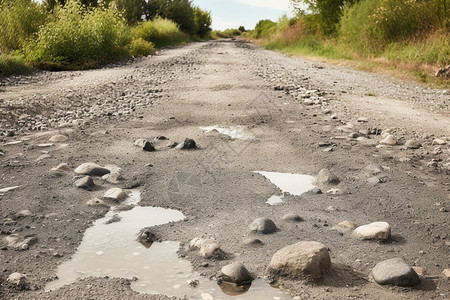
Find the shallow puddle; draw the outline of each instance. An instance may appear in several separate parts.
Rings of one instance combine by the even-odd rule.
[[[272,172],[256,171],[254,172],[260,174],[265,177],[280,189],[284,193],[280,196],[274,195],[269,198],[266,203],[270,205],[275,205],[279,204],[283,202],[284,194],[287,193],[295,196],[299,196],[304,193],[316,188],[314,184],[316,180],[314,177],[307,175],[284,173]]]
[[[250,139],[253,137],[251,136],[246,134],[245,131],[245,127],[241,126],[234,126],[222,128],[223,127],[214,126],[211,126],[207,127],[201,127],[199,128],[207,132],[211,132],[216,131],[221,134],[227,135],[233,139],[239,139],[243,140]]]
[[[58,279],[48,284],[46,290],[54,290],[72,283],[81,278],[90,277],[112,277],[132,279],[131,288],[142,293],[157,294],[192,299],[244,299],[249,300],[272,299],[292,299],[289,295],[278,289],[273,288],[261,278],[252,282],[251,286],[243,286],[223,285],[219,287],[215,281],[211,281],[193,271],[190,262],[178,256],[179,243],[171,241],[157,242],[148,247],[137,241],[138,233],[145,227],[153,226],[182,220],[186,217],[180,211],[155,207],[146,207],[134,206],[131,210],[115,213],[114,208],[103,218],[96,221],[91,228],[87,229],[80,245],[72,258],[59,266],[57,272]],[[133,191],[126,202],[130,205],[137,205],[140,199],[139,192]],[[190,286],[192,282],[198,283],[196,287]],[[116,222],[108,223],[113,217]]]

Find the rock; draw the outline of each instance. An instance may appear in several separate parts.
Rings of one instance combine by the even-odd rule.
[[[411,149],[417,149],[421,147],[422,146],[418,141],[411,139],[413,140],[407,140],[405,144],[406,148]]]
[[[437,71],[435,75],[435,77],[445,77],[449,78],[450,76],[450,66],[449,64],[446,68],[442,68]]]
[[[71,169],[66,163],[62,163],[58,165],[58,166],[51,169],[53,171],[57,171],[70,172],[71,170]]]
[[[203,257],[207,258],[211,258],[222,259],[226,258],[226,254],[220,247],[217,243],[217,242],[211,239],[204,239],[197,237],[196,236],[189,244],[189,250],[198,250],[198,254]]]
[[[21,218],[30,216],[34,216],[34,214],[29,210],[23,210],[19,211],[16,215],[16,217]]]
[[[25,274],[17,273],[19,272],[15,272],[11,274],[10,274],[7,279],[6,281],[9,283],[14,285],[22,289],[28,288],[29,284],[28,282]]]
[[[63,142],[68,140],[68,137],[64,135],[58,134],[53,136],[48,140],[51,142]]]
[[[92,190],[95,186],[95,184],[92,177],[88,176],[85,176],[75,181],[74,184],[77,188],[80,188],[88,190]]]
[[[433,140],[432,144],[435,145],[445,145],[448,143],[444,140],[439,138],[437,138]]]
[[[164,136],[159,136],[155,137],[155,140],[168,140],[168,138]]]
[[[150,248],[150,247],[154,242],[159,240],[156,236],[151,230],[152,229],[148,227],[143,229],[142,229],[137,238],[138,242],[145,246],[146,248]]]
[[[114,223],[119,222],[122,220],[122,216],[121,218],[118,214],[114,214],[110,219],[105,222],[105,224],[108,224],[106,225]]]
[[[327,273],[328,273],[331,267],[331,261],[327,247],[318,242],[312,241],[303,241],[298,243],[288,246],[276,252],[271,259],[268,270],[271,275],[276,276],[283,276],[306,279],[320,279]]]
[[[253,281],[253,277],[250,273],[241,262],[236,262],[222,267],[217,277],[219,282],[223,281],[227,282],[231,282],[240,285],[244,284],[249,283]]]
[[[354,132],[353,132],[349,134],[349,138],[354,138],[355,139],[359,137],[360,137],[360,133]]]
[[[447,279],[450,278],[450,269],[448,268],[446,269],[444,269],[442,273]]]
[[[371,174],[376,175],[380,173],[384,172],[384,168],[379,164],[375,163],[373,163],[366,167],[366,168]]]
[[[89,206],[100,206],[109,207],[109,205],[104,201],[100,199],[96,198],[90,200],[85,203]]]
[[[385,138],[380,141],[379,143],[385,145],[396,145],[397,143],[396,139],[391,135],[389,133]]]
[[[15,190],[16,189],[22,186],[11,186],[13,187],[9,187],[0,189],[0,193],[4,193]]]
[[[102,179],[110,183],[115,184],[116,184],[123,180],[123,178],[120,173],[116,172],[111,172],[113,173],[109,173],[103,176],[102,175]]]
[[[248,238],[243,241],[244,246],[245,245],[262,245],[263,243],[260,239],[254,238]]]
[[[379,177],[375,176],[369,178],[368,177],[367,182],[374,185],[382,182]]]
[[[116,201],[121,201],[127,198],[129,196],[120,188],[112,188],[108,190],[107,190],[103,196],[103,198],[104,198]]]
[[[134,142],[134,145],[139,147],[143,149],[145,151],[151,152],[156,151],[156,150],[152,144],[147,140],[143,139],[139,139]]]
[[[197,149],[197,147],[196,142],[192,139],[186,138],[183,142],[176,146],[175,148],[180,150]]]
[[[305,220],[298,215],[298,214],[293,213],[289,213],[284,215],[283,215],[282,219],[286,221],[297,222],[301,222]]]
[[[77,167],[74,171],[77,174],[81,175],[100,176],[110,173],[110,170],[109,170],[94,163],[90,162],[86,163],[84,163]]]
[[[317,183],[320,185],[335,185],[339,184],[340,181],[338,177],[329,170],[327,169],[322,169],[318,174],[317,179]]]
[[[30,246],[35,245],[33,244],[37,243],[37,238],[35,237],[29,237],[27,238],[21,242],[15,244],[14,247],[15,250],[28,250]]]
[[[420,276],[418,277],[423,277],[425,273],[425,269],[421,267],[416,266],[412,266],[412,269]]]
[[[357,226],[354,222],[348,221],[346,220],[339,223],[335,226],[330,229],[339,232],[343,234],[349,233],[354,230]]]
[[[405,262],[400,258],[394,258],[383,261],[379,263],[373,268],[372,272],[372,276],[377,283],[383,285],[389,284],[393,285],[402,286],[414,286],[419,284],[420,280],[418,274]]]
[[[363,123],[367,123],[368,122],[368,118],[364,117],[359,117],[357,120],[357,122]]]
[[[179,145],[178,144],[177,142],[169,142],[167,145],[168,148],[174,148]]]
[[[376,239],[383,240],[389,239],[391,235],[391,228],[389,224],[385,222],[376,222],[369,224],[358,227],[353,231],[353,236],[359,239],[364,240]]]
[[[370,139],[363,136],[359,136],[361,137],[356,138],[356,140],[364,145],[369,146],[373,146],[377,145],[377,143],[374,139]]]
[[[274,233],[278,231],[278,229],[272,220],[271,220],[267,218],[258,218],[253,221],[249,226],[250,232],[255,233],[270,234]]]
[[[47,159],[53,157],[49,154],[42,154],[42,155],[38,157],[35,161],[38,162],[40,162],[44,160],[45,159]]]

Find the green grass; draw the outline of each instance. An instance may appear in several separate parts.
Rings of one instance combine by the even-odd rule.
[[[32,70],[32,68],[26,64],[24,57],[19,55],[12,55],[0,54],[0,77],[5,77],[14,75],[18,75],[30,73]]]
[[[162,47],[171,46],[177,45],[189,42],[190,40],[189,36],[181,31],[176,23],[172,21],[167,19],[163,19],[158,17],[151,21],[144,22],[135,27],[132,32],[133,40],[141,39],[154,44],[158,48]]]

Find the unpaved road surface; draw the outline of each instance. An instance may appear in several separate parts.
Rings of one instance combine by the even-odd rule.
[[[333,269],[318,284],[291,280],[283,285],[297,299],[446,299],[449,295],[449,281],[442,272],[449,267],[450,155],[450,97],[448,91],[429,89],[381,76],[336,66],[296,59],[260,49],[248,43],[229,40],[197,43],[162,51],[158,55],[103,69],[77,72],[40,73],[32,76],[3,80],[0,86],[0,188],[17,187],[0,192],[0,299],[168,299],[167,295],[153,295],[135,292],[131,278],[88,277],[52,291],[45,291],[46,285],[56,280],[58,266],[72,258],[84,237],[84,232],[109,211],[107,207],[85,205],[88,200],[101,197],[108,188],[117,187],[142,192],[141,205],[181,210],[186,217],[183,221],[152,227],[153,232],[164,241],[181,242],[179,255],[205,278],[213,279],[222,266],[237,261],[243,262],[253,276],[263,278],[273,254],[284,246],[303,241],[317,241],[329,248]],[[273,195],[283,196],[282,191],[255,170],[316,176],[324,168],[335,174],[341,183],[296,196],[285,192],[282,204],[270,205],[265,202]],[[376,263],[399,256],[409,265],[423,268],[420,285],[410,288],[377,285],[369,275]],[[390,223],[392,236],[386,241],[358,240],[349,233],[342,234],[331,229],[344,219],[362,225],[380,221]],[[85,162],[93,162],[120,171],[121,177],[115,184],[94,176],[95,187],[89,191],[74,186],[76,167]],[[194,251],[186,251],[184,246],[195,237],[213,238],[227,255],[225,260],[203,258]],[[257,236],[263,245],[247,245],[242,242],[250,236],[248,228],[253,219],[269,217],[279,229],[275,234]],[[238,126],[242,135],[237,138],[200,128],[209,126],[227,127]],[[199,150],[180,150],[168,147],[174,142],[181,143],[186,138],[195,139]],[[147,152],[132,144],[139,138],[151,141],[157,151]],[[6,280],[13,271],[25,274],[27,284],[17,285]],[[281,219],[287,213],[297,213],[305,221],[295,223]],[[61,162],[69,165],[71,171],[53,171]],[[421,146],[413,150],[404,144],[413,139]],[[395,145],[380,143],[390,133]],[[54,141],[48,139],[58,134],[65,135]],[[121,247],[112,236],[109,243]],[[168,140],[154,139],[164,135]],[[245,294],[234,299],[247,299]]]

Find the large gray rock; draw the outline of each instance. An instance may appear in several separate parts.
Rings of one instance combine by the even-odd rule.
[[[335,185],[339,184],[340,181],[338,177],[329,170],[327,169],[322,169],[318,174],[317,179],[317,183],[320,185]]]
[[[25,274],[22,274],[18,272],[13,272],[15,273],[10,274],[7,279],[6,281],[9,283],[21,288],[23,288],[29,285]]]
[[[419,284],[420,280],[418,274],[405,262],[400,258],[395,258],[386,260],[379,263],[373,268],[372,272],[372,276],[376,282],[382,285],[388,284],[400,286],[413,286]]]
[[[106,199],[114,200],[116,201],[120,201],[125,199],[129,196],[120,188],[112,188],[108,190],[107,190],[104,195],[103,197]]]
[[[152,152],[156,151],[156,150],[152,144],[148,140],[144,139],[139,139],[134,142],[135,147],[136,146],[139,147],[145,151]]]
[[[379,143],[383,145],[396,145],[397,143],[397,141],[392,135],[388,134],[379,142]]]
[[[318,242],[312,241],[304,241],[288,246],[276,252],[271,259],[269,266],[269,273],[274,276],[284,276],[305,279],[311,279],[315,280],[321,278],[330,271],[331,265],[331,261],[327,247]]]
[[[249,229],[251,233],[271,234],[276,232],[279,230],[276,226],[273,221],[267,218],[259,218],[257,219],[256,219],[250,224]]]
[[[359,239],[364,240],[369,240],[373,239],[384,240],[389,239],[391,235],[391,229],[390,225],[386,222],[373,222],[373,223],[357,227],[353,232],[353,236]]]
[[[194,251],[192,250],[197,250],[199,255],[206,258],[211,258],[222,259],[226,258],[226,254],[220,247],[217,243],[217,242],[211,239],[204,239],[197,237],[196,236],[189,244],[189,250]]]
[[[90,162],[86,163],[84,163],[77,167],[74,171],[77,174],[81,175],[100,176],[110,173],[110,170],[100,166],[97,164]]]
[[[252,281],[253,277],[243,264],[240,262],[236,262],[222,267],[217,277],[218,281],[222,281],[231,282],[240,285],[248,283]]]
[[[406,140],[405,146],[409,149],[417,149],[421,147],[422,146],[421,143],[420,143],[416,140],[408,140],[407,142]]]

